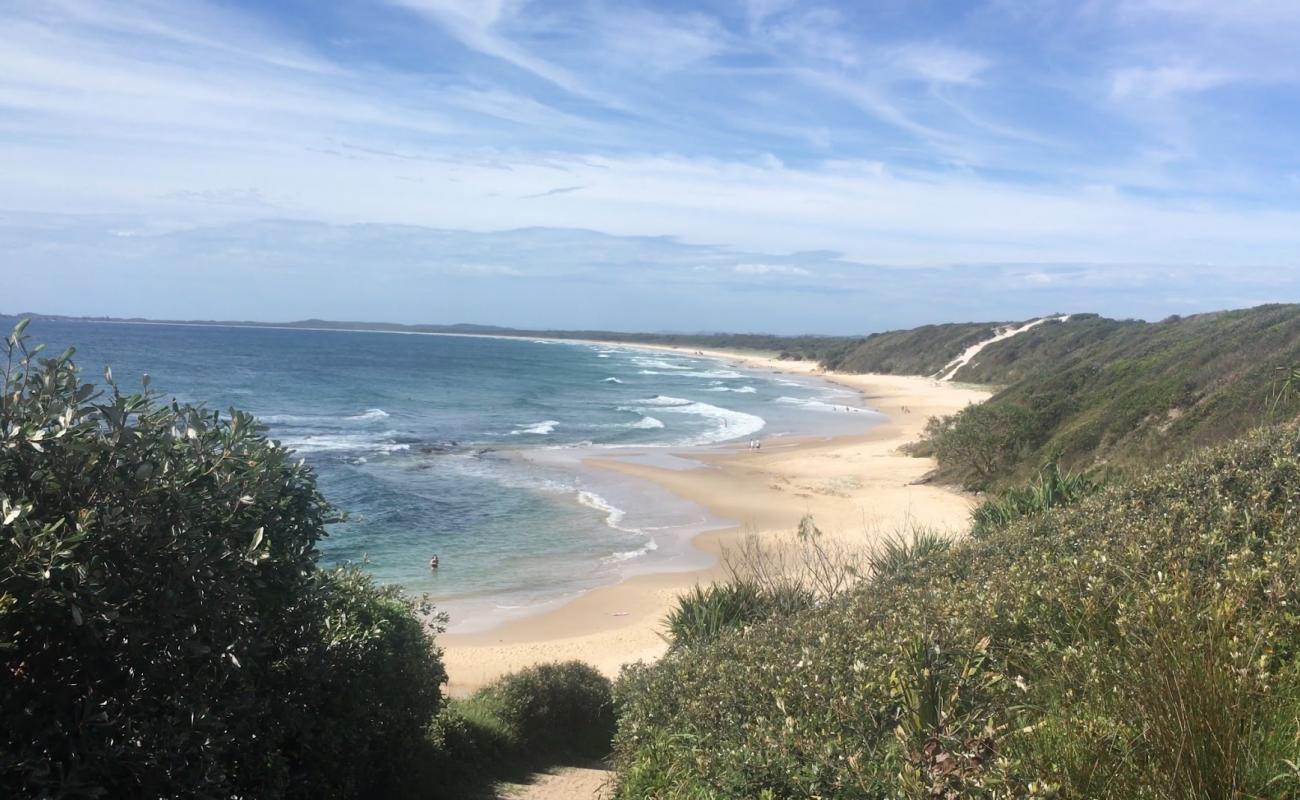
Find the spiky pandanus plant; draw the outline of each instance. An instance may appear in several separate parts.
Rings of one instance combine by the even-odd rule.
[[[1269,411],[1270,421],[1276,419],[1280,407],[1300,396],[1300,365],[1292,365],[1290,366],[1277,366],[1274,371],[1274,379],[1270,394]]]
[[[1070,470],[1063,472],[1056,462],[1043,466],[1034,482],[1022,487],[1016,487],[986,501],[972,513],[972,534],[977,537],[1004,526],[1016,518],[1072,504],[1097,490],[1100,485],[1085,472]]]

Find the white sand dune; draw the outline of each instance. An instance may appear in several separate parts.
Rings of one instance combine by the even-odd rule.
[[[1012,338],[1046,322],[1052,321],[1067,322],[1071,315],[1060,315],[1034,320],[1018,327],[1006,327],[999,329],[994,336],[969,347],[960,355],[942,368],[936,376],[939,381],[951,381],[959,370],[971,362],[983,349],[992,344]]]

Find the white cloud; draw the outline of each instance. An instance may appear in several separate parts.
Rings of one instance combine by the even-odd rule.
[[[386,68],[382,51],[332,59],[282,27],[204,4],[140,0],[115,9],[82,0],[0,8],[7,35],[0,56],[0,207],[91,212],[119,210],[177,225],[285,216],[342,223],[373,222],[484,230],[510,225],[585,227],[625,235],[668,235],[762,252],[835,249],[863,262],[930,265],[958,261],[1211,261],[1290,265],[1300,249],[1300,196],[1293,180],[1259,180],[1259,173],[1293,175],[1295,170],[1238,162],[1285,151],[1289,129],[1234,124],[1226,141],[1207,142],[1209,130],[1178,103],[1259,75],[1239,62],[1240,45],[1190,56],[1182,52],[1209,39],[1152,36],[1144,25],[1173,13],[1152,3],[1126,17],[1115,3],[1098,1],[1085,40],[1097,53],[1062,46],[1078,67],[1044,77],[1023,62],[1059,52],[986,51],[956,28],[919,39],[850,13],[753,0],[744,19],[596,2],[557,7],[543,3],[395,0],[383,8],[416,46],[427,37],[429,65]],[[436,59],[449,47],[456,52],[455,71]],[[473,53],[438,40],[443,29]],[[1249,149],[1234,140],[1253,133]]]
[[[520,4],[504,0],[389,0],[393,3],[424,15],[436,21],[466,46],[481,53],[504,61],[574,94],[592,99],[604,99],[569,71],[528,51],[497,30],[498,25],[520,10]]]
[[[1218,88],[1233,81],[1233,76],[1226,71],[1189,65],[1165,65],[1157,67],[1132,67],[1116,70],[1111,76],[1111,91],[1113,96],[1122,99],[1158,99],[1181,94],[1199,92]]]
[[[744,263],[732,266],[732,271],[740,274],[751,275],[776,275],[809,276],[813,274],[810,270],[802,267],[772,264],[754,263]]]
[[[1232,268],[1197,265],[1047,263],[942,265],[937,267],[888,268],[821,253],[780,253],[691,244],[660,237],[619,237],[588,231],[541,228],[472,232],[415,226],[343,225],[285,221],[206,226],[159,231],[149,222],[120,216],[0,214],[0,278],[8,278],[1,311],[284,320],[309,317],[416,322],[470,322],[568,328],[757,330],[788,332],[860,333],[946,320],[1022,319],[1060,311],[1161,318],[1171,313],[1242,306],[1256,299],[1300,301],[1300,269]],[[13,280],[13,276],[34,274],[42,280]]]
[[[966,50],[935,44],[916,44],[898,48],[895,57],[901,66],[925,80],[943,84],[976,84],[981,74],[991,66],[991,61],[985,56]]]

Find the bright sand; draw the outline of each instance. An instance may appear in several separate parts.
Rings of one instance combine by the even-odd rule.
[[[929,417],[952,413],[988,397],[983,389],[918,377],[821,373],[814,364],[731,352],[701,351],[747,367],[818,376],[861,392],[867,406],[888,418],[864,435],[797,442],[766,440],[760,452],[749,451],[743,444],[733,452],[689,455],[706,466],[684,471],[593,458],[588,463],[652,481],[736,525],[700,534],[693,546],[717,556],[749,534],[777,541],[788,538],[804,515],[811,515],[827,537],[868,550],[874,542],[913,523],[957,533],[965,531],[972,500],[946,487],[916,483],[936,466],[932,459],[912,457],[898,451],[901,445],[917,440]],[[577,659],[590,663],[612,678],[624,663],[655,659],[665,652],[662,623],[679,593],[723,575],[721,565],[708,570],[635,576],[613,586],[597,588],[553,611],[509,622],[483,633],[441,635],[451,695],[462,696],[502,675],[536,663]],[[654,348],[698,353],[695,349]]]

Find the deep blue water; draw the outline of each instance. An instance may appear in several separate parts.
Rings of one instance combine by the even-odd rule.
[[[351,515],[321,545],[326,561],[363,561],[380,581],[397,583],[483,622],[482,609],[535,605],[653,565],[684,568],[689,534],[708,523],[701,512],[645,486],[580,466],[579,458],[594,451],[662,456],[735,440],[862,430],[871,416],[844,412],[845,404],[857,404],[853,394],[816,382],[739,370],[705,358],[603,346],[523,340],[311,330],[37,321],[27,333],[54,353],[71,344],[88,379],[98,381],[106,364],[123,387],[135,387],[145,372],[161,398],[250,411],[267,423],[271,436],[299,452],[316,469],[324,496]],[[435,575],[427,569],[428,556],[437,552],[443,565]]]

